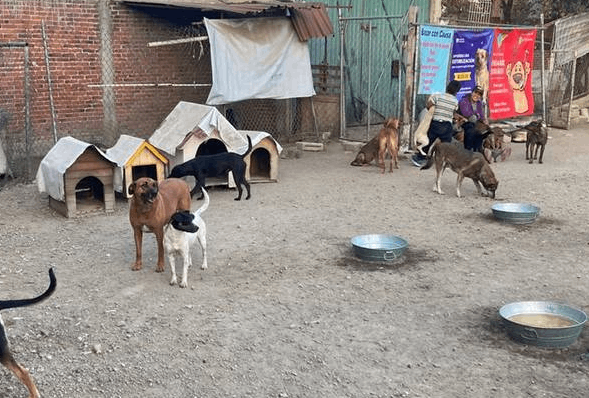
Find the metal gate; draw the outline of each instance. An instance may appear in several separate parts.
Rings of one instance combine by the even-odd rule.
[[[339,18],[340,36],[340,66],[343,97],[341,103],[341,129],[340,138],[365,141],[373,136],[387,116],[401,117],[402,111],[403,92],[405,85],[405,72],[403,68],[403,55],[404,43],[408,30],[407,14],[400,16],[362,17]]]

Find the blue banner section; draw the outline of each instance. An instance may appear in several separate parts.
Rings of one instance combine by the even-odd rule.
[[[422,25],[420,31],[420,70],[418,94],[431,94],[444,92],[447,84],[447,73],[454,30],[437,26]]]
[[[489,84],[489,74],[494,34],[494,29],[487,29],[479,31],[456,30],[454,34],[452,50],[452,56],[449,80],[453,79],[461,82],[461,89],[457,96],[459,100],[464,96],[472,92],[476,85],[481,86],[485,92],[483,96],[483,101],[487,102],[488,98]]]

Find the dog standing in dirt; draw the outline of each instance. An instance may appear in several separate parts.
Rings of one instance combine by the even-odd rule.
[[[436,177],[433,188],[434,191],[440,194],[444,194],[440,186],[442,174],[447,167],[450,167],[453,171],[457,173],[456,192],[457,197],[461,197],[460,187],[464,178],[467,177],[472,179],[479,194],[483,196],[495,197],[495,192],[498,186],[498,182],[488,162],[480,152],[473,152],[464,148],[458,143],[442,143],[438,137],[433,143],[428,152],[428,156],[426,165],[422,166],[420,170],[429,169],[435,162],[436,170]],[[487,194],[482,193],[481,183],[487,192]]]
[[[190,189],[187,183],[181,179],[173,178],[166,179],[160,182],[147,177],[142,177],[130,184],[127,191],[131,197],[129,212],[129,220],[134,232],[134,237],[136,249],[136,260],[131,269],[135,271],[142,269],[142,244],[143,232],[151,232],[155,233],[158,249],[158,256],[156,272],[163,272],[165,267],[163,238],[165,225],[169,222],[173,214],[179,211],[191,211],[191,200]]]
[[[177,254],[183,258],[183,268],[181,280],[178,285],[182,288],[187,287],[187,273],[189,268],[192,264],[192,259],[190,249],[194,244],[197,239],[201,247],[203,262],[200,269],[207,269],[206,236],[206,225],[201,216],[209,205],[209,197],[205,189],[202,188],[204,198],[204,202],[199,209],[192,213],[184,212],[178,212],[173,215],[170,223],[165,226],[164,231],[164,244],[170,264],[171,272],[170,286],[176,284],[177,280],[175,265],[175,258]]]
[[[534,121],[523,127],[527,131],[526,148],[526,160],[528,160],[531,165],[534,159],[538,159],[538,163],[543,163],[543,154],[547,143],[548,135],[546,123],[542,120],[540,121]],[[540,150],[539,158],[538,155],[538,151]]]
[[[4,324],[0,316],[0,362],[15,374],[24,385],[25,385],[29,392],[29,398],[39,398],[40,396],[37,388],[28,371],[22,366],[16,362],[11,353],[7,338]],[[56,288],[56,280],[53,269],[49,269],[50,284],[46,291],[35,298],[27,299],[12,300],[0,301],[0,310],[20,307],[32,305],[40,302],[46,299],[52,295]]]
[[[247,193],[245,200],[250,199],[250,185],[247,181],[245,176],[246,172],[246,165],[244,158],[251,152],[252,146],[251,138],[247,135],[248,144],[248,148],[244,154],[239,154],[231,152],[227,152],[210,155],[198,155],[193,159],[175,166],[172,170],[169,177],[178,178],[188,176],[192,176],[196,179],[196,184],[191,193],[191,195],[195,193],[197,189],[201,190],[205,187],[206,177],[219,177],[226,176],[230,170],[233,175],[238,191],[238,196],[234,200],[240,200],[242,195],[242,185],[246,187]],[[203,199],[202,195],[197,200]]]
[[[393,173],[393,166],[398,169],[398,148],[399,150],[398,141],[399,137],[398,133],[399,123],[399,119],[388,117],[385,121],[383,126],[379,132],[378,137],[378,153],[379,165],[381,169],[381,173],[384,173],[386,168],[385,163],[385,157],[388,153],[390,157],[390,167],[389,171]]]

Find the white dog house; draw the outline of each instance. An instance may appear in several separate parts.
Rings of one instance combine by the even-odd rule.
[[[111,148],[107,149],[106,153],[108,157],[116,162],[118,167],[115,171],[114,178],[114,190],[126,198],[132,197],[128,193],[128,187],[132,182],[141,177],[149,177],[160,182],[166,177],[167,173],[168,159],[146,140],[128,135],[121,135],[115,145]]]
[[[246,134],[249,134],[252,141],[252,153],[245,158],[248,167],[246,177],[251,176],[254,182],[263,179],[254,177],[264,173],[258,172],[251,175],[249,168],[250,164],[256,164],[259,169],[264,165],[268,167],[266,180],[271,181],[272,176],[277,181],[278,165],[278,156],[282,148],[268,133],[260,132],[239,131],[214,107],[189,102],[181,101],[176,106],[160,125],[149,139],[149,143],[164,153],[169,160],[169,166],[170,170],[176,165],[192,159],[197,155],[207,155],[225,152],[245,153],[248,146]],[[255,161],[251,163],[250,159],[256,148],[260,149],[259,156],[268,161]],[[234,187],[233,179],[230,175],[228,181],[219,182]],[[207,185],[220,184],[212,180],[207,180]]]
[[[41,161],[36,177],[39,192],[49,194],[49,206],[68,218],[85,213],[99,211],[114,212],[115,198],[113,184],[113,180],[116,163],[94,145],[78,140],[72,137],[62,137],[53,147]]]

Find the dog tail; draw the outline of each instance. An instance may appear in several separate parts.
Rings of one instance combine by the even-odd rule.
[[[252,147],[252,144],[251,139],[249,135],[246,135],[248,140],[248,148],[246,152],[242,155],[241,154],[242,158],[246,157],[251,151]]]
[[[32,305],[42,301],[52,295],[56,288],[56,278],[52,267],[49,271],[50,284],[46,291],[40,295],[34,298],[29,299],[11,300],[0,301],[0,310],[4,310],[4,309],[20,307]]]
[[[434,158],[433,156],[435,153],[437,147],[441,142],[440,138],[436,138],[436,139],[432,144],[429,149],[427,155],[427,160],[426,164],[421,167],[420,170],[425,170],[431,168],[434,162]]]
[[[197,215],[199,215],[203,213],[208,208],[210,201],[209,196],[204,187],[201,187],[201,189],[203,193],[204,198],[204,202],[201,206],[195,213]]]

